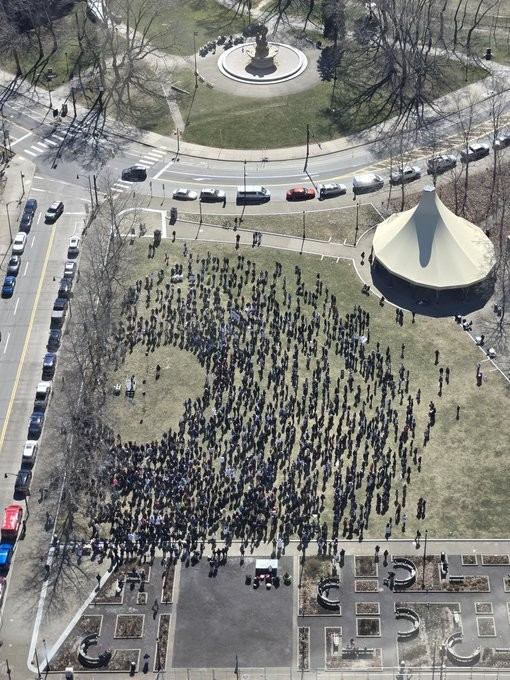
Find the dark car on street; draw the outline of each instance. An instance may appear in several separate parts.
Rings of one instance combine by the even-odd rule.
[[[21,218],[19,226],[19,231],[23,232],[27,234],[30,232],[32,225],[33,219],[33,215],[24,213]]]
[[[54,301],[53,310],[55,311],[59,311],[66,312],[68,307],[69,303],[68,299],[64,297],[59,297]]]
[[[62,330],[56,328],[50,330],[46,347],[49,352],[54,352],[58,350],[60,346],[61,342],[62,334]]]
[[[16,495],[27,496],[29,492],[32,479],[32,470],[25,468],[21,468],[18,472],[16,478],[14,490]]]
[[[42,380],[48,380],[52,379],[55,373],[57,361],[57,356],[54,352],[46,353],[43,359]]]
[[[11,255],[8,261],[7,266],[7,275],[17,276],[19,272],[21,261],[20,256],[16,255]]]
[[[37,209],[38,204],[36,199],[28,199],[25,204],[24,209],[24,215],[31,215],[32,217],[33,218]]]
[[[44,412],[38,409],[34,410],[30,418],[28,430],[28,439],[33,440],[38,440],[42,434],[42,430],[44,422]]]
[[[16,277],[12,275],[7,275],[4,280],[1,292],[1,296],[4,298],[9,298],[13,295],[16,283]]]

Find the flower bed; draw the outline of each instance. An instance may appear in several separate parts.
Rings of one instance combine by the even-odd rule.
[[[369,556],[355,556],[355,578],[363,578],[378,577],[378,566],[373,557]]]
[[[465,554],[461,556],[461,564],[464,566],[476,566],[478,562],[477,559],[477,555],[475,554]]]
[[[443,589],[448,592],[490,592],[490,587],[489,578],[486,576],[465,576],[463,583],[455,583],[445,582],[443,585]]]
[[[493,606],[491,602],[475,602],[475,612],[477,615],[484,614],[492,614],[493,612]]]
[[[356,611],[356,615],[380,615],[380,604],[377,602],[357,602],[355,605]]]
[[[298,632],[298,668],[305,671],[309,670],[309,643],[310,631],[309,627],[299,627]]]
[[[508,555],[482,555],[481,557],[482,565],[487,566],[506,566],[510,565],[510,560]]]
[[[480,616],[476,618],[478,633],[479,637],[496,637],[496,631],[494,618],[490,616]]]
[[[381,633],[381,622],[379,618],[360,618],[356,619],[357,635],[361,637],[380,637]]]
[[[144,622],[144,615],[136,615],[133,614],[129,615],[117,615],[114,638],[139,638],[143,636]]]
[[[159,621],[158,632],[157,637],[158,641],[156,651],[154,666],[154,671],[164,670],[166,666],[166,659],[170,626],[170,614],[161,614]]]
[[[173,599],[173,589],[175,573],[175,567],[172,563],[167,567],[163,581],[162,593],[161,600],[164,604],[172,603]]]
[[[355,579],[355,592],[379,592],[379,584],[378,580],[374,579]]]

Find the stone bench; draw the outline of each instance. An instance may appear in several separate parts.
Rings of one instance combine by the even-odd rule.
[[[79,647],[78,654],[78,659],[81,665],[86,668],[96,669],[108,664],[112,656],[112,651],[108,649],[96,656],[92,656],[88,653],[89,647],[97,645],[99,638],[97,634],[91,634],[84,637]]]
[[[342,649],[342,658],[350,658],[364,656],[373,656],[374,652],[374,648],[362,647],[347,647]]]
[[[407,558],[397,557],[393,559],[392,564],[394,569],[402,569],[408,572],[408,576],[404,578],[394,578],[393,583],[395,588],[403,589],[411,587],[415,583],[417,571],[415,563]]]
[[[464,578],[466,578],[462,575],[450,575],[449,578],[449,582],[455,584],[460,584],[464,583]]]
[[[464,666],[471,666],[477,663],[480,659],[481,652],[480,647],[476,647],[471,654],[466,655],[460,654],[454,651],[453,646],[463,641],[463,635],[461,631],[456,631],[449,636],[446,642],[446,651],[448,659],[454,664]]]
[[[340,610],[340,598],[331,597],[329,593],[332,588],[340,594],[340,581],[339,577],[329,577],[320,581],[317,587],[317,600],[324,608],[336,611]]]
[[[412,624],[412,628],[408,630],[402,631],[397,631],[397,638],[400,640],[409,639],[413,637],[418,633],[420,626],[420,619],[418,614],[413,610],[409,608],[405,607],[399,607],[395,609],[396,620],[402,619],[410,621]]]

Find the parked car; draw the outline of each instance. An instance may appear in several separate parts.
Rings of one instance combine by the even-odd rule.
[[[24,252],[26,244],[27,239],[27,235],[22,232],[18,232],[15,237],[13,241],[12,248],[12,254],[20,255]]]
[[[36,389],[34,401],[34,410],[45,411],[48,405],[51,398],[52,392],[52,381],[40,381]]]
[[[12,297],[15,289],[16,281],[16,277],[13,275],[7,275],[4,280],[2,287],[1,294],[2,298],[8,298]]]
[[[37,209],[38,204],[36,199],[31,198],[26,201],[24,208],[24,214],[29,215],[33,218]]]
[[[43,411],[38,409],[39,410],[34,410],[30,417],[28,431],[28,438],[34,440],[38,440],[41,436],[44,423],[45,416]]]
[[[452,169],[456,167],[457,163],[457,159],[455,155],[451,154],[441,154],[432,157],[427,160],[427,170],[428,174],[440,174]]]
[[[67,261],[65,264],[63,276],[67,279],[72,281],[74,278],[76,272],[77,266],[76,262],[74,261]]]
[[[0,572],[4,573],[4,574],[8,572],[11,563],[13,552],[13,544],[9,543],[2,543],[0,546]]]
[[[46,223],[52,223],[56,221],[62,214],[64,210],[64,203],[61,201],[55,201],[50,205],[45,214],[45,219]]]
[[[58,297],[67,299],[70,297],[72,286],[72,281],[65,277],[60,280],[58,292]]]
[[[178,200],[196,200],[198,196],[197,192],[189,189],[181,188],[177,188],[179,189],[174,190],[172,195],[173,199]]]
[[[27,440],[24,445],[22,457],[22,467],[33,467],[37,456],[38,450],[39,445],[37,441],[33,440]]]
[[[62,334],[62,330],[59,328],[52,328],[50,330],[46,347],[49,352],[55,352],[59,349],[61,342]]]
[[[81,241],[80,237],[74,236],[69,239],[68,252],[67,257],[76,257],[79,253],[80,249]]]
[[[353,191],[354,195],[376,191],[384,187],[384,179],[380,175],[372,173],[355,176],[353,179]]]
[[[19,231],[27,234],[30,232],[33,220],[33,215],[31,214],[26,214],[24,213],[21,218],[19,225]]]
[[[25,496],[29,493],[31,481],[32,481],[32,470],[25,468],[21,468],[18,472],[16,478],[14,490],[15,494]]]
[[[20,529],[23,516],[23,508],[17,504],[11,504],[5,508],[3,521],[1,529],[1,542],[15,544]]]
[[[130,167],[123,170],[121,174],[121,179],[125,181],[134,182],[139,182],[143,181],[147,179],[147,171],[145,167],[136,165]]]
[[[56,369],[57,361],[57,354],[49,352],[45,354],[43,360],[42,376],[42,380],[51,380],[53,377]]]
[[[419,167],[415,166],[405,166],[402,168],[391,172],[390,177],[390,184],[395,185],[399,185],[414,181],[421,177],[421,171]]]
[[[318,186],[319,194],[318,198],[320,200],[345,194],[347,190],[346,185],[339,183],[328,183],[324,184],[319,184]]]
[[[205,202],[217,202],[224,201],[226,197],[225,191],[218,189],[203,189],[200,193],[200,201]]]
[[[501,134],[496,137],[493,147],[496,150],[500,150],[509,146],[510,146],[510,134]]]
[[[286,201],[300,201],[309,200],[315,198],[315,190],[312,188],[300,187],[296,187],[291,189],[286,192]]]
[[[10,275],[16,276],[19,272],[21,261],[20,255],[11,255],[8,261],[7,268],[7,274]]]
[[[54,302],[53,309],[55,311],[61,311],[65,313],[68,309],[69,301],[68,299],[61,297],[57,297]]]
[[[460,153],[461,155],[461,161],[464,163],[469,163],[483,158],[489,155],[490,151],[489,145],[485,143],[478,143],[474,144],[470,144],[466,149],[462,149]]]

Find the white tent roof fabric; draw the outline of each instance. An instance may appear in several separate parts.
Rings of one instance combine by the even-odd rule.
[[[434,187],[428,186],[424,188],[420,203],[412,209],[392,215],[377,227],[373,241],[374,256],[389,272],[413,284],[437,290],[467,287],[482,281],[490,274],[495,263],[494,245],[479,227],[451,212],[441,201],[437,195]]]

